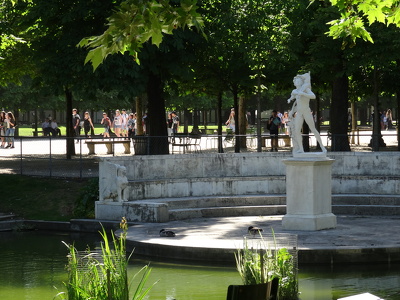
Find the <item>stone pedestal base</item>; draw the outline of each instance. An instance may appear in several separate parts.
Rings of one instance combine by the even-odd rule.
[[[318,215],[285,215],[282,220],[282,224],[284,229],[289,230],[302,230],[307,231],[305,230],[313,231],[332,228],[336,228],[336,216],[331,213],[330,214]]]
[[[284,160],[286,167],[286,172],[287,214],[283,217],[282,222],[283,228],[287,230],[319,230],[332,228],[336,228],[336,216],[332,214],[331,195],[331,166],[334,160],[323,157],[311,157],[297,158]]]

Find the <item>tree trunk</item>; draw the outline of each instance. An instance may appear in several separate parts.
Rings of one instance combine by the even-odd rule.
[[[136,130],[135,134],[139,136],[140,136],[144,135],[142,119],[143,119],[143,110],[142,103],[143,105],[142,97],[138,96],[137,98],[136,96]]]
[[[66,144],[66,153],[67,159],[71,159],[73,155],[76,155],[75,151],[74,138],[73,140],[74,133],[74,129],[72,125],[72,108],[73,110],[72,103],[72,92],[67,88],[65,88],[66,104],[67,115],[66,116],[66,137],[67,135]]]
[[[216,109],[217,114],[216,119],[218,126],[218,153],[224,153],[222,139],[222,92],[220,92],[218,93],[217,106],[217,111]]]
[[[347,74],[343,74],[340,76],[335,78],[332,85],[332,92],[330,126],[332,142],[332,146],[331,151],[351,151],[348,138],[348,119],[348,88],[349,84]]]
[[[19,121],[20,114],[19,113],[19,109],[17,108],[15,109],[14,110],[14,117],[17,122]],[[15,130],[14,135],[15,136],[19,136],[19,126],[16,126],[14,130]]]
[[[356,104],[353,100],[351,103],[351,130],[352,134],[351,139],[351,143],[354,144],[356,143],[355,139],[355,135],[357,130],[357,125],[356,108]]]
[[[238,114],[239,116],[238,110],[239,112],[238,97],[238,91],[236,87],[233,90],[234,105],[235,117],[234,115],[235,123],[235,145],[234,150],[235,148],[235,153],[240,153],[240,149],[239,132],[239,121]]]
[[[316,94],[316,102],[315,117],[316,115],[315,122],[316,120],[315,124],[316,130],[319,132],[321,132],[321,113],[320,104],[321,100],[319,94]],[[319,144],[316,145],[318,145],[317,147],[319,148]]]
[[[246,111],[246,99],[244,96],[240,96],[242,97],[239,97],[239,103],[238,118],[239,124],[238,122],[239,131],[240,136],[241,134],[240,141],[240,148],[245,149],[247,148],[246,139],[247,128]]]
[[[199,128],[199,123],[200,119],[199,112],[197,109],[194,109],[193,114],[193,128],[191,133],[198,134],[200,133]]]
[[[257,92],[257,152],[262,152],[262,139],[261,134],[262,134],[261,115],[261,76],[260,73],[257,79],[257,87],[258,85]]]
[[[168,138],[166,122],[165,101],[162,96],[163,90],[163,84],[160,76],[150,73],[147,85],[148,105],[148,119],[147,123],[149,128],[146,128],[146,133],[148,133],[150,137],[150,141],[149,154],[155,155],[168,154],[169,152]]]
[[[379,147],[385,147],[386,145],[383,140],[381,132],[381,125],[380,120],[381,122],[379,106],[379,89],[380,91],[379,85],[378,72],[375,68],[374,72],[373,79],[374,92],[373,90],[374,103],[373,124],[373,130],[370,144],[369,145],[372,149],[374,151],[379,151]]]
[[[398,147],[397,145],[397,150],[400,151],[400,142],[399,144],[400,138],[400,130],[399,126],[400,114],[400,91],[397,91],[396,95],[397,101],[396,121],[397,139]]]

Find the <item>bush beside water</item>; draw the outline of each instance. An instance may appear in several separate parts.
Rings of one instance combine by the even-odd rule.
[[[279,299],[292,300],[298,299],[298,291],[297,268],[294,258],[286,248],[277,249],[275,240],[274,243],[274,247],[271,249],[269,245],[260,234],[261,240],[252,240],[253,244],[256,241],[256,247],[249,247],[249,242],[245,237],[243,249],[238,249],[235,255],[237,269],[242,279],[243,285],[259,284],[268,282],[277,277],[279,278]]]

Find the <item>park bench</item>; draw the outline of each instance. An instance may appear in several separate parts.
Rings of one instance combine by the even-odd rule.
[[[37,130],[32,132],[34,137],[37,137],[40,133],[43,137],[44,135],[44,134],[43,130]]]
[[[183,152],[184,153],[185,153],[192,147],[194,147],[195,152],[201,152],[201,146],[200,148],[201,139],[201,135],[195,134],[194,134],[177,133],[170,137],[170,142],[172,149],[172,154],[174,151],[174,147],[178,147],[182,148]]]
[[[123,145],[125,149],[124,153],[126,154],[130,154],[131,153],[130,148],[130,139],[118,140],[109,139],[107,140],[86,140],[86,144],[89,150],[89,155],[95,154],[95,145],[100,144],[105,144],[107,148],[107,154],[113,154],[114,152],[114,145],[117,144],[123,144]]]

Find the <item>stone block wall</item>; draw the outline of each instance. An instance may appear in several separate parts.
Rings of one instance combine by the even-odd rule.
[[[201,153],[195,154],[148,156],[130,156],[106,158],[100,158],[100,178],[107,178],[101,174],[105,172],[104,163],[109,162],[126,167],[126,172],[129,183],[128,200],[132,201],[151,198],[197,196],[232,194],[252,194],[269,193],[276,194],[285,193],[285,178],[286,170],[282,160],[291,157],[291,153],[246,153],[212,154]],[[400,194],[400,152],[332,152],[327,155],[335,161],[332,166],[332,194]]]

